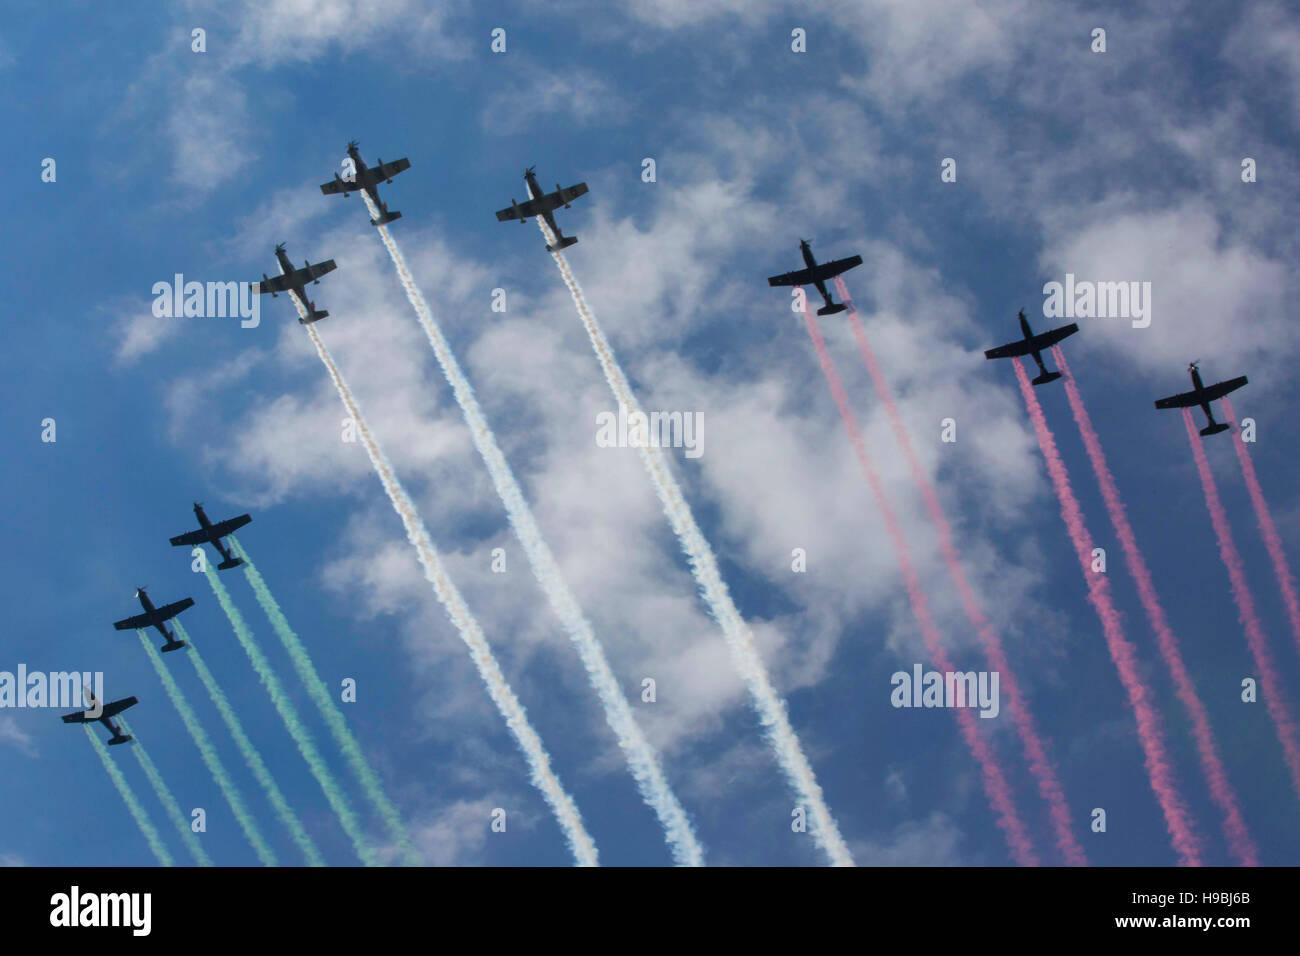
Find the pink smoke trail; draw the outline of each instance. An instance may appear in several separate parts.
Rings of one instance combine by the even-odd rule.
[[[1233,426],[1234,444],[1263,539],[1273,565],[1275,575],[1283,596],[1293,636],[1300,648],[1300,599],[1297,595],[1296,586],[1283,546],[1281,538],[1274,523],[1245,442],[1240,439],[1238,422],[1229,399],[1224,397],[1221,403],[1228,422]]]
[[[1110,655],[1115,664],[1136,720],[1139,740],[1144,752],[1144,762],[1153,791],[1162,810],[1172,842],[1182,865],[1201,866],[1200,851],[1189,811],[1178,794],[1158,715],[1151,705],[1148,692],[1138,673],[1135,649],[1124,636],[1120,616],[1112,601],[1107,578],[1091,571],[1091,542],[1083,513],[1073,492],[1065,465],[1056,446],[1053,435],[1020,360],[1013,357],[1012,363],[1058,499],[1062,518],[1067,527],[1087,585],[1090,601],[1099,617]]]
[[[1296,793],[1300,796],[1300,747],[1297,743],[1297,730],[1291,720],[1275,665],[1255,609],[1253,598],[1246,580],[1244,565],[1232,537],[1230,525],[1190,409],[1183,409],[1183,417],[1196,462],[1207,505],[1218,541],[1221,558],[1228,572],[1233,596],[1260,679],[1267,708],[1274,722]]]
[[[861,468],[882,512],[896,555],[911,605],[931,658],[940,672],[956,671],[943,646],[942,638],[930,614],[927,601],[911,559],[906,539],[869,454],[854,412],[819,327],[805,300],[803,316],[819,360]],[[976,718],[969,708],[956,708],[961,735],[981,767],[984,788],[1013,856],[1021,866],[1038,866],[1039,860],[1017,810],[1004,774],[986,740],[977,729]]]
[[[1111,521],[1121,545],[1127,566],[1134,580],[1147,618],[1157,638],[1158,647],[1173,679],[1177,696],[1188,713],[1202,769],[1207,779],[1212,798],[1223,814],[1223,827],[1230,850],[1242,865],[1259,866],[1258,851],[1240,810],[1236,794],[1221,760],[1206,709],[1198,694],[1185,663],[1177,640],[1158,597],[1147,563],[1139,548],[1122,499],[1076,382],[1061,348],[1053,346],[1053,355],[1062,374],[1070,406],[1092,465]]]
[[[896,402],[869,342],[863,325],[842,278],[837,276],[834,281],[839,296],[848,307],[847,318],[879,399],[887,412],[893,431],[939,536],[940,550],[967,617],[976,631],[992,668],[999,673],[1014,723],[1021,740],[1026,759],[1041,795],[1047,803],[1058,846],[1069,865],[1087,866],[1087,856],[1072,829],[1068,803],[1054,767],[1038,734],[1028,702],[1021,694],[998,635],[984,614],[974,590],[966,576],[945,511],[916,456]]]

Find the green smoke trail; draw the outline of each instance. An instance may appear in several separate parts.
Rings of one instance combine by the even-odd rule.
[[[346,797],[316,747],[310,734],[276,674],[212,566],[205,565],[205,575],[233,630],[296,744],[363,863],[368,866],[378,865],[379,861],[364,837],[359,822]]]
[[[279,866],[278,861],[245,805],[242,796],[231,779],[204,728],[184,697],[179,686],[166,668],[159,653],[142,630],[137,629],[137,633],[166,692],[181,717],[205,764],[212,775],[255,853],[264,866]]]
[[[236,555],[244,560],[245,575],[273,628],[292,660],[299,677],[309,692],[349,766],[383,821],[391,837],[402,850],[407,862],[412,865],[420,865],[422,861],[397,810],[385,793],[380,782],[365,759],[360,747],[315,667],[306,648],[293,630],[247,552],[232,534],[229,539]]]
[[[184,843],[188,846],[197,863],[202,866],[213,866],[212,862],[195,834],[191,829],[180,805],[165,783],[158,769],[147,753],[139,739],[129,727],[125,718],[119,718],[119,723],[125,733],[135,736],[132,746],[133,751],[169,817],[177,829]]]
[[[108,751],[107,746],[97,737],[90,724],[83,724],[83,728],[102,762],[107,772],[145,838],[150,848],[162,866],[170,867],[174,865],[173,859],[163,842],[157,830],[148,818],[146,812]]]
[[[278,817],[285,826],[311,866],[325,866],[321,853],[304,828],[271,775],[263,760],[244,731],[236,714],[200,655],[195,644],[178,620],[174,620],[173,624],[180,638],[189,644],[190,649],[187,655],[193,664],[213,703],[221,715],[232,739],[238,747],[249,769],[262,787]]]

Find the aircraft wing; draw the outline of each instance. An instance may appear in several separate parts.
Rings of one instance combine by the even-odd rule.
[[[171,546],[191,546],[206,543],[211,540],[211,536],[203,528],[183,534],[169,538]]]
[[[156,620],[160,622],[168,620],[195,604],[192,598],[185,598],[180,601],[165,605],[156,609]]]
[[[213,524],[210,529],[213,539],[224,537],[232,533],[236,530],[250,523],[252,519],[249,514],[244,514],[236,517],[218,522]]]
[[[134,696],[130,696],[104,705],[101,718],[110,718],[133,706],[138,703],[138,699]]]
[[[1078,326],[1075,322],[1070,324],[1035,335],[1031,341],[1034,347],[1041,351],[1054,345],[1078,331]]]
[[[269,277],[264,281],[258,281],[259,290],[260,294],[287,292],[291,287],[291,279],[299,273],[295,273],[285,275],[280,275]]]
[[[362,188],[361,184],[355,181],[350,182],[339,179],[334,179],[329,182],[321,184],[320,188],[323,194],[329,195],[344,192],[355,192]]]
[[[382,164],[376,167],[371,167],[367,169],[367,173],[373,173],[373,182],[377,182],[389,179],[410,167],[409,159],[403,158],[396,161]]]
[[[1249,383],[1246,375],[1211,385],[1205,388],[1202,393],[1202,400],[1211,401],[1219,399],[1241,387]]]
[[[553,209],[559,204],[547,204],[547,201],[558,194],[552,194],[548,196],[544,196],[538,199],[531,199],[518,205],[518,214],[514,206],[498,211],[497,216],[499,221],[508,221],[518,219],[528,219]]]
[[[124,630],[146,628],[152,626],[153,622],[153,618],[150,614],[144,613],[114,623],[115,630]]]
[[[863,263],[860,256],[857,255],[840,260],[834,260],[819,264],[814,270],[808,270],[813,272],[815,278],[823,280],[835,277]]]
[[[803,269],[767,278],[770,286],[797,286],[806,285],[814,281],[815,277],[811,269]]]
[[[333,271],[336,267],[335,261],[331,259],[315,264],[309,264],[305,267],[287,274],[271,277],[268,282],[260,283],[260,292],[265,293],[269,291],[282,292],[292,290],[298,290],[319,277]]]
[[[583,182],[570,187],[565,187],[554,193],[547,195],[546,199],[555,201],[555,206],[564,205],[581,196],[588,192],[587,184]]]
[[[1154,405],[1158,409],[1193,407],[1201,405],[1202,394],[1192,391],[1156,400]]]
[[[1023,339],[984,351],[987,359],[994,359],[1025,356],[1036,350],[1041,351],[1046,349],[1078,331],[1078,324],[1072,323],[1065,326],[1035,335],[1030,339]]]

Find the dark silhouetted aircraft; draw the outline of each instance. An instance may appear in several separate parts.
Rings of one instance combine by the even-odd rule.
[[[308,313],[308,318],[299,318],[300,323],[308,324],[328,316],[328,311],[316,310],[315,304],[307,299],[303,291],[306,285],[313,282],[319,284],[318,277],[335,270],[336,264],[332,259],[313,265],[308,261],[303,269],[294,269],[284,250],[284,242],[276,245],[275,252],[283,274],[270,279],[264,274],[258,290],[263,294],[270,292],[274,298],[280,292],[288,292],[302,304]]]
[[[1156,400],[1155,405],[1156,409],[1194,407],[1200,405],[1207,419],[1207,426],[1200,430],[1201,436],[1208,436],[1228,430],[1231,426],[1227,423],[1217,423],[1213,416],[1210,403],[1223,397],[1248,383],[1247,376],[1242,376],[1208,386],[1203,385],[1198,368],[1199,360],[1188,365],[1193,385],[1192,391]]]
[[[170,543],[174,546],[193,546],[206,543],[212,544],[224,559],[217,567],[218,570],[228,570],[239,566],[244,563],[242,559],[234,557],[222,542],[222,538],[251,522],[251,515],[245,514],[213,524],[204,512],[201,502],[193,505],[200,529],[170,538]]]
[[[370,219],[372,225],[386,224],[401,217],[401,211],[390,211],[378,196],[377,185],[381,182],[391,183],[394,176],[410,167],[409,159],[404,158],[388,163],[379,158],[377,166],[368,167],[359,154],[357,141],[349,141],[347,151],[355,167],[355,174],[347,180],[335,172],[335,179],[320,186],[322,193],[327,195],[341,193],[346,197],[350,192],[364,190],[381,211],[380,219]]]
[[[1078,325],[1073,323],[1035,335],[1032,330],[1024,313],[1021,309],[1017,315],[1023,334],[1022,340],[984,351],[987,359],[995,359],[1031,355],[1042,373],[1031,381],[1037,387],[1062,377],[1060,372],[1048,372],[1042,360],[1041,352],[1078,331]]]
[[[800,250],[806,265],[804,269],[768,278],[769,285],[774,287],[783,286],[801,286],[813,283],[825,300],[825,305],[817,310],[817,315],[826,316],[842,312],[848,307],[843,304],[834,303],[825,285],[825,281],[862,264],[862,258],[857,255],[844,259],[818,264],[812,254],[809,242],[800,238]]]
[[[135,593],[144,609],[145,613],[113,623],[116,630],[139,629],[155,626],[167,641],[159,650],[166,652],[176,650],[185,646],[185,642],[176,639],[175,635],[166,628],[164,623],[194,604],[193,598],[188,598],[156,608],[147,595],[145,588],[141,587]]]
[[[104,704],[100,713],[96,717],[95,713],[97,701],[87,686],[86,693],[91,705],[90,709],[61,716],[64,723],[87,723],[102,722],[112,735],[106,743],[113,745],[123,744],[133,739],[131,735],[123,734],[119,726],[111,718],[139,702],[134,696]]]
[[[565,188],[557,184],[557,191],[545,195],[534,175],[534,167],[529,167],[524,174],[530,199],[521,205],[512,198],[512,206],[496,213],[499,221],[519,220],[521,224],[533,216],[541,215],[556,238],[556,244],[546,246],[550,252],[569,247],[578,241],[577,237],[565,237],[555,221],[553,210],[562,206],[567,209],[571,201],[587,193],[588,188],[585,182]]]

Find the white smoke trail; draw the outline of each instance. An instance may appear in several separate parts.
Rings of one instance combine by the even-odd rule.
[[[669,469],[661,449],[643,443],[637,448],[674,532],[688,558],[699,589],[724,634],[735,665],[748,686],[761,721],[789,783],[808,810],[813,838],[836,866],[850,866],[854,863],[789,720],[785,704],[771,683],[749,627],[739,613],[722,578],[715,557]],[[644,413],[563,255],[558,249],[552,254],[573,299],[615,398],[632,412]],[[556,241],[541,217],[536,218],[548,245]]]
[[[186,655],[191,661],[210,698],[220,714],[232,739],[240,751],[250,771],[263,789],[272,807],[311,866],[325,866],[319,850],[288,803],[260,755],[243,729],[242,724],[200,654],[192,638],[185,630],[177,618],[172,622],[179,638],[190,646]]]
[[[460,636],[465,643],[493,701],[516,739],[530,768],[532,781],[551,808],[579,865],[596,866],[598,853],[594,842],[585,829],[579,810],[551,767],[549,757],[539,737],[528,720],[525,710],[512,691],[482,631],[455,585],[447,574],[425,526],[365,421],[355,400],[312,323],[305,326],[360,436],[378,476],[402,522],[428,580]]]
[[[213,866],[212,862],[195,834],[191,829],[182,809],[139,739],[130,728],[125,718],[119,718],[119,723],[124,733],[136,737],[130,746],[147,778],[184,843],[200,866]]]
[[[638,726],[591,625],[566,582],[515,477],[497,443],[468,381],[416,284],[397,245],[384,225],[377,228],[396,268],[403,287],[463,413],[475,445],[486,466],[535,577],[577,651],[591,683],[604,708],[607,723],[616,736],[644,801],[657,814],[674,858],[678,865],[703,866],[704,856],[687,815],[677,799],[661,767],[657,754]],[[373,219],[380,215],[363,192]]]
[[[90,724],[82,724],[92,745],[102,762],[106,771],[125,803],[131,815],[144,836],[151,850],[162,866],[169,867],[174,866],[174,861],[139,800],[111,756],[106,745],[98,738]]]
[[[366,839],[356,815],[340,785],[317,748],[311,734],[247,624],[211,565],[206,565],[205,575],[235,634],[315,779],[363,863],[368,866],[379,865],[379,861]]]
[[[142,630],[137,629],[137,634],[169,698],[180,715],[205,764],[221,791],[238,823],[259,859],[266,866],[279,866],[278,861],[247,808],[237,787],[231,779],[204,728],[184,697],[179,686],[165,666],[160,655]]]
[[[342,753],[388,831],[410,865],[420,865],[422,861],[397,810],[384,791],[377,777],[365,759],[360,747],[322,680],[305,646],[292,629],[257,568],[236,538],[231,534],[230,539],[236,555],[244,560],[245,576],[277,635],[288,652],[301,681],[305,685]]]

